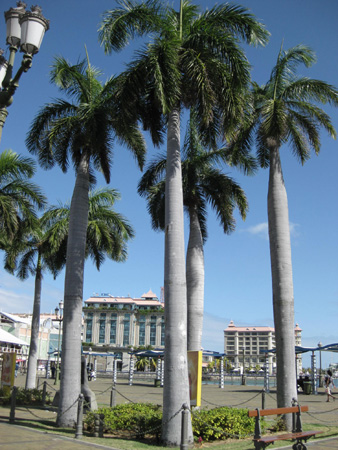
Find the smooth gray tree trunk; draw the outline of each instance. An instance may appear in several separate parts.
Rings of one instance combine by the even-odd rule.
[[[89,183],[88,162],[83,159],[78,169],[70,208],[69,231],[67,247],[67,254],[65,280],[64,305],[63,330],[61,356],[61,375],[60,398],[57,421],[58,426],[73,427],[77,420],[77,402],[81,389],[81,337],[82,319],[83,285],[86,241],[88,219],[89,203],[88,197],[89,189]]]
[[[196,208],[192,206],[189,209],[190,229],[187,253],[186,270],[187,287],[188,321],[188,351],[200,351],[202,346],[203,311],[204,309],[204,255],[202,234]]]
[[[165,271],[164,278],[165,296],[165,345],[164,368],[163,411],[162,438],[165,446],[179,446],[181,437],[181,416],[180,409],[184,403],[189,404],[189,389],[187,355],[187,312],[184,231],[183,202],[181,165],[180,144],[180,108],[176,108],[169,114],[167,141],[166,187],[165,198]],[[188,436],[189,442],[193,442],[191,427],[191,422]]]
[[[277,407],[291,406],[292,399],[297,397],[295,360],[294,307],[293,281],[288,206],[287,198],[278,147],[274,146],[270,151],[270,165],[268,199],[268,215],[270,248],[273,294],[273,304],[276,344],[277,370]],[[285,419],[288,430],[292,427],[290,419],[287,414]]]
[[[32,319],[31,332],[31,336],[29,352],[26,380],[25,389],[36,389],[36,377],[37,371],[38,351],[39,335],[40,321],[40,314],[41,294],[42,276],[40,264],[40,256],[37,263],[37,269],[35,277],[35,282],[34,299]]]

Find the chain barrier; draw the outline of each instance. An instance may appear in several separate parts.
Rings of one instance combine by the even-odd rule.
[[[254,399],[262,394],[262,391],[260,391],[251,398],[240,403],[233,405],[221,405],[213,403],[209,401],[202,397],[203,402],[204,402],[213,406],[218,407],[222,407],[235,408],[244,404],[246,404],[250,401]]]
[[[35,417],[41,420],[50,420],[55,419],[55,416],[56,412],[50,411],[55,415],[52,417],[42,417],[36,414],[29,408],[25,406],[20,406],[22,407],[16,407],[16,411],[26,411],[28,412]]]
[[[113,388],[113,385],[109,386],[106,390],[102,391],[94,391],[93,389],[93,393],[94,392],[96,396],[99,396],[104,394]]]
[[[133,402],[135,401],[131,400],[124,395],[122,393],[115,389],[116,393],[118,393],[118,394],[129,402],[134,404],[138,402]]]

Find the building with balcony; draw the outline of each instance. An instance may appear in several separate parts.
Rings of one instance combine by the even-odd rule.
[[[261,350],[275,349],[275,331],[273,327],[263,326],[235,326],[234,322],[230,321],[229,325],[224,331],[224,353],[233,366],[241,371],[250,368],[254,368],[257,366],[264,367],[266,363],[266,355]],[[276,357],[274,353],[267,354],[269,374],[274,373],[276,365]],[[301,329],[297,323],[295,329],[295,346],[301,346]],[[302,361],[300,355],[297,356],[297,373],[300,373],[302,366]]]
[[[144,347],[151,346],[158,349],[164,348],[165,329],[164,322],[164,303],[160,301],[154,293],[150,290],[139,298],[123,297],[118,297],[107,294],[95,295],[86,300],[83,310],[84,317],[83,343],[85,348],[89,346],[92,350],[113,353],[118,357],[120,369],[127,369],[129,362],[129,353],[132,348]],[[103,370],[109,370],[111,363],[108,358],[106,367],[102,367]]]

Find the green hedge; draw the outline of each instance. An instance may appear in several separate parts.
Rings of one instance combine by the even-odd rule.
[[[196,440],[210,441],[232,437],[243,438],[253,434],[255,423],[254,419],[248,417],[248,413],[247,409],[239,409],[223,407],[209,410],[194,411],[192,415],[192,423],[194,438]],[[159,437],[161,433],[162,412],[161,407],[148,403],[129,403],[118,405],[112,408],[101,408],[95,413],[104,414],[104,433],[111,433],[125,431],[129,431],[138,438],[143,438],[146,434]],[[94,430],[94,412],[89,412],[85,419],[88,431]]]
[[[193,433],[195,439],[201,438],[204,441],[209,441],[229,438],[244,438],[254,433],[255,423],[254,419],[248,417],[248,410],[224,407],[208,410],[194,411],[192,418]]]
[[[104,433],[113,433],[116,431],[129,431],[138,438],[143,438],[145,434],[154,435],[158,437],[161,433],[162,412],[159,406],[148,403],[130,403],[118,405],[112,408],[101,408],[95,413],[104,414]],[[90,411],[85,418],[85,422],[89,431],[94,431],[94,413]]]
[[[42,405],[43,401],[43,391],[38,389],[31,389],[17,388],[16,405]],[[11,400],[11,390],[10,392],[5,388],[0,388],[0,402],[2,405],[6,405],[10,404]],[[50,393],[46,392],[46,404],[50,404],[52,400],[51,399]]]

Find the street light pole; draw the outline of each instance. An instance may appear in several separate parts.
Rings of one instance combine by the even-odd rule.
[[[60,353],[60,344],[61,330],[63,318],[63,301],[59,301],[59,309],[57,306],[55,309],[55,314],[59,323],[58,339],[57,358],[56,371],[54,385],[58,384],[59,379],[60,367],[60,361],[59,357]]]
[[[12,104],[14,95],[16,90],[19,85],[19,80],[22,74],[28,71],[32,65],[32,57],[39,51],[44,34],[49,28],[49,21],[43,17],[40,6],[32,6],[30,11],[26,11],[26,4],[18,0],[16,8],[11,8],[4,13],[5,17],[7,31],[6,40],[10,52],[8,62],[3,56],[3,50],[0,48],[0,143],[1,141],[2,132],[8,113],[7,108]],[[13,72],[15,56],[19,49],[24,53],[21,65],[13,78]]]

